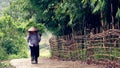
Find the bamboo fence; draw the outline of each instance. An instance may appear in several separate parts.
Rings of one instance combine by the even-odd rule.
[[[106,65],[108,67],[116,68],[120,68],[120,30],[118,29],[110,29],[101,33],[95,34],[92,33],[87,35],[77,35],[73,34],[64,36],[60,36],[56,37],[55,36],[50,39],[50,44],[52,57],[57,58],[63,60],[74,60],[72,61],[79,60],[85,62],[88,64],[99,64]]]

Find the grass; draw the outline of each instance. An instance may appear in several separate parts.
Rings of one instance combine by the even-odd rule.
[[[96,48],[92,48],[93,53],[94,51],[93,55],[89,55],[91,56],[95,57],[93,58],[97,60],[102,59],[106,60],[107,59],[111,60],[111,61],[118,58],[120,61],[119,56],[120,58],[120,48],[111,47],[107,48],[101,48],[103,47],[99,48],[100,47]],[[86,60],[89,59],[88,53],[90,52],[85,49],[79,50],[81,49],[77,49],[73,51],[71,51],[71,54],[69,51],[65,51],[65,53],[62,49],[61,52],[57,53],[60,55],[60,58],[67,59],[65,60],[70,59],[82,60]],[[55,54],[55,53],[54,52],[54,54]]]
[[[39,52],[40,54],[39,53],[40,57],[45,58],[50,58],[51,56],[50,49],[45,48],[41,48]],[[30,59],[30,51],[28,51],[28,56]]]
[[[40,57],[50,58],[51,56],[51,54],[49,44],[44,41],[41,41],[40,48]]]
[[[10,64],[10,60],[6,60],[8,61],[4,61],[0,62],[0,68],[16,68]]]
[[[42,48],[41,50],[40,48],[40,57],[44,57],[49,58],[51,57],[50,49],[46,48]]]

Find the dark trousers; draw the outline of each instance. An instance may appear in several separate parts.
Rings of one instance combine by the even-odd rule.
[[[30,48],[31,58],[34,58],[36,61],[39,56],[39,45],[37,46],[30,46]]]

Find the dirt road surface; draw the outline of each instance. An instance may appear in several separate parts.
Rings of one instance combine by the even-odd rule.
[[[96,65],[92,65],[84,64],[79,61],[64,61],[53,59],[43,58],[39,58],[39,60],[38,64],[31,64],[30,59],[31,58],[25,59],[27,58],[23,59],[14,59],[10,61],[11,64],[17,68],[104,68],[104,67]]]

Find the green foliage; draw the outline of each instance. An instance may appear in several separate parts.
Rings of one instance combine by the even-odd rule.
[[[12,66],[9,62],[10,61],[5,61],[7,62],[3,62],[1,63],[0,61],[0,68],[16,68]]]
[[[25,28],[27,24],[28,26],[27,28],[31,27],[29,26],[34,26],[38,27],[41,31],[42,32],[44,32],[44,28],[45,30],[46,28],[53,32],[54,34],[59,35],[63,35],[70,34],[72,32],[77,31],[81,31],[81,33],[83,32],[85,27],[89,29],[96,28],[97,26],[100,30],[101,25],[100,12],[103,12],[104,17],[103,17],[105,21],[109,24],[111,22],[110,18],[111,13],[110,4],[111,4],[113,0],[107,1],[109,0],[62,0],[64,1],[58,0],[41,0],[43,1],[37,0],[14,0],[16,1],[11,1],[11,5],[10,6],[11,10],[11,14],[10,15],[16,20],[14,21],[20,22],[18,26],[21,25],[21,27],[24,26],[20,24],[25,24],[24,27]],[[114,5],[113,8],[117,8],[117,7],[114,6],[119,6],[118,5],[114,3],[118,1],[116,0],[115,0],[113,4]],[[113,14],[114,15],[116,14],[115,10]],[[23,22],[25,23],[22,23]]]
[[[42,33],[45,31],[46,27],[44,26],[45,25],[40,23],[38,24],[35,22],[31,20],[29,21],[28,22],[28,23],[26,27],[26,30],[33,26],[37,28],[38,28],[39,32]]]
[[[44,28],[45,30],[46,28],[53,32],[53,33],[57,35],[61,35],[70,34],[72,32],[77,31],[81,31],[81,33],[83,32],[85,27],[89,29],[96,28],[97,26],[100,30],[101,25],[100,12],[103,12],[104,19],[106,23],[110,24],[111,20],[111,4],[113,4],[113,16],[115,16],[116,14],[116,9],[118,9],[118,7],[117,0],[98,0],[51,0],[32,0],[10,0],[10,8],[6,10],[10,11],[5,13],[7,13],[13,17],[17,25],[19,30],[21,31],[25,31],[26,29],[25,30],[26,26],[28,29],[30,26],[34,26],[38,27],[41,31],[42,32],[44,32]],[[116,15],[118,16],[118,14]],[[32,19],[32,23],[31,21]]]
[[[0,56],[0,60],[5,59],[7,59],[10,55],[14,55],[13,54],[17,56],[18,55],[21,53],[22,53],[24,54],[20,56],[23,57],[21,56],[26,56],[27,58],[27,54],[23,51],[26,50],[27,45],[26,44],[26,43],[22,41],[25,41],[24,37],[24,33],[20,33],[17,28],[17,27],[14,26],[14,20],[11,16],[7,15],[3,15],[5,16],[1,16],[0,19],[0,29],[1,27],[0,32],[1,32],[0,35],[0,41],[1,39],[0,44],[1,50],[0,48],[1,51]]]
[[[3,68],[3,66],[1,62],[0,63],[0,68]]]
[[[4,49],[0,46],[0,60],[4,60],[8,58],[8,56]]]
[[[120,8],[118,8],[118,10],[116,14],[116,18],[120,19]]]
[[[32,25],[33,26],[37,27],[40,31],[42,33],[47,29],[51,31],[56,35],[64,35],[69,34],[75,31],[80,31],[83,35],[85,30],[84,28],[86,28],[90,29],[98,27],[100,32],[101,25],[101,21],[100,12],[103,12],[103,17],[106,23],[109,24],[111,23],[111,16],[112,14],[115,19],[115,22],[114,22],[115,24],[117,20],[116,20],[117,17],[118,21],[120,16],[119,13],[120,13],[119,10],[117,2],[117,0],[77,0],[10,0],[10,2],[8,3],[10,6],[4,9],[4,11],[1,17],[0,18],[0,41],[0,49],[2,53],[0,53],[0,60],[4,59],[8,57],[11,58],[16,57],[14,58],[23,57],[27,57],[27,43],[25,38],[28,27],[29,29]],[[111,4],[113,4],[113,13],[111,13]],[[75,52],[71,53],[74,55]],[[115,18],[115,14],[116,16],[116,18]],[[6,57],[2,57],[5,56],[7,56]]]

